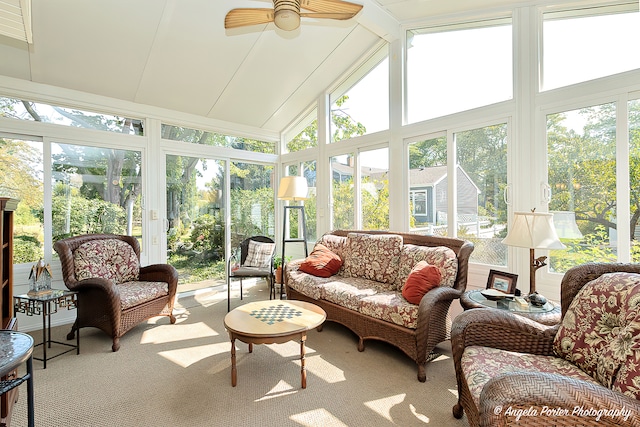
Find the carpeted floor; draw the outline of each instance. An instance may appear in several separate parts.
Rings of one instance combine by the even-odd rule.
[[[122,338],[119,352],[111,353],[111,340],[97,329],[82,329],[81,354],[69,353],[49,361],[46,370],[42,369],[42,362],[34,361],[36,425],[40,427],[145,426],[363,426],[467,426],[466,418],[455,420],[450,411],[456,400],[456,384],[449,343],[442,343],[437,350],[444,355],[427,365],[427,383],[417,382],[415,364],[397,349],[380,342],[368,341],[364,353],[357,352],[355,335],[342,326],[327,321],[322,332],[312,331],[308,334],[306,363],[308,375],[307,389],[300,389],[299,343],[257,345],[250,355],[244,342],[238,344],[238,385],[233,389],[230,379],[230,344],[223,326],[223,318],[226,313],[226,290],[220,288],[180,299],[176,310],[177,324],[171,325],[166,317],[157,317],[135,328]],[[14,409],[12,427],[26,426],[26,387],[21,385],[20,398]],[[268,292],[260,285],[246,289],[244,302],[268,298]],[[63,340],[69,326],[53,329],[54,339]],[[41,333],[37,331],[34,339],[39,342]],[[232,307],[241,303],[235,297]]]

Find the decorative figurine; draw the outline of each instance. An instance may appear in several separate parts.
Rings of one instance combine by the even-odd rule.
[[[29,277],[29,288],[28,295],[34,296],[40,296],[52,293],[51,286],[51,282],[52,276],[50,264],[45,264],[41,258],[32,268]]]

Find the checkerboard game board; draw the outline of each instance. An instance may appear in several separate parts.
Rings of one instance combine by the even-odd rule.
[[[258,310],[254,310],[249,313],[249,315],[257,319],[270,325],[295,317],[302,316],[302,311],[283,304],[279,304],[274,306],[262,308]]]

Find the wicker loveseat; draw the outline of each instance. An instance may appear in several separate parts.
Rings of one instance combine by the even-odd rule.
[[[177,289],[178,275],[174,267],[167,264],[156,264],[143,267],[139,265],[140,247],[136,238],[129,236],[106,234],[89,234],[59,240],[53,245],[60,258],[64,282],[68,289],[78,292],[77,318],[67,338],[72,340],[78,328],[89,327],[99,328],[112,338],[112,351],[118,351],[121,337],[132,328],[147,319],[156,316],[168,316],[172,325],[176,320],[172,313]]]
[[[546,326],[502,310],[476,309],[464,312],[455,318],[452,333],[452,346],[458,386],[459,402],[453,407],[453,415],[459,419],[465,413],[471,426],[620,426],[640,426],[640,290],[640,264],[591,263],[572,268],[565,274],[561,286],[562,323],[554,326]]]
[[[375,339],[387,342],[399,348],[418,364],[418,381],[426,381],[425,367],[429,356],[436,345],[449,338],[451,324],[449,314],[450,303],[461,296],[466,288],[469,256],[473,250],[473,244],[461,239],[391,232],[338,230],[325,234],[315,246],[322,245],[338,255],[343,262],[338,273],[329,277],[319,277],[299,270],[304,260],[295,260],[286,265],[284,275],[287,298],[315,303],[327,312],[327,320],[339,323],[350,329],[359,337],[358,350],[364,352],[364,340]],[[433,289],[427,292],[417,305],[410,303],[403,297],[402,289],[412,269],[421,261],[438,267],[442,274],[442,281]]]

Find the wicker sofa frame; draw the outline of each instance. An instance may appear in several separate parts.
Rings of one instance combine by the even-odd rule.
[[[94,278],[77,281],[75,274],[73,252],[84,243],[96,240],[109,239],[117,239],[128,243],[133,249],[139,261],[140,257],[140,245],[136,238],[129,236],[106,234],[87,234],[63,239],[56,242],[53,247],[59,255],[61,263],[64,282],[68,289],[78,292],[78,299],[77,318],[66,339],[73,339],[77,330],[84,327],[95,327],[103,331],[113,339],[112,351],[117,352],[120,347],[120,338],[128,331],[145,320],[157,316],[168,316],[172,325],[176,322],[173,312],[174,303],[177,289],[178,274],[175,268],[167,264],[157,264],[141,267],[139,271],[140,281],[155,281],[168,283],[168,294],[126,309],[122,310],[119,294],[115,284],[108,280],[100,278]]]
[[[470,426],[547,426],[551,420],[554,426],[611,426],[615,425],[640,426],[640,401],[602,386],[554,374],[525,372],[502,374],[490,380],[483,388],[480,400],[480,408],[476,407],[461,366],[461,359],[466,346],[483,346],[521,353],[554,356],[553,341],[560,325],[546,326],[502,310],[484,309],[474,309],[463,313],[455,319],[452,332],[452,347],[457,378],[459,399],[452,412],[456,419],[466,414]],[[640,273],[640,264],[590,263],[568,269],[561,283],[561,305],[563,318],[574,298],[584,285],[606,273],[619,272]],[[620,417],[594,417],[566,414],[552,418],[541,416],[524,416],[517,420],[513,412],[509,415],[495,408],[534,410],[541,415],[543,407],[552,408],[588,408],[619,410],[626,407],[631,413],[627,421]]]
[[[465,291],[467,283],[468,261],[474,247],[471,242],[460,239],[398,232],[339,230],[326,233],[345,237],[351,232],[373,234],[393,234],[402,236],[404,244],[434,247],[443,246],[450,248],[455,252],[458,262],[458,273],[453,287],[439,287],[427,293],[421,301],[416,329],[411,329],[365,315],[353,310],[325,300],[317,300],[298,292],[289,286],[286,271],[284,275],[287,298],[311,302],[323,308],[327,314],[327,320],[341,324],[355,333],[359,339],[357,349],[361,352],[365,350],[364,340],[374,339],[386,342],[400,349],[417,364],[418,370],[417,377],[420,382],[426,382],[426,365],[429,355],[438,344],[450,338],[451,324],[449,309],[452,301],[459,298]]]

